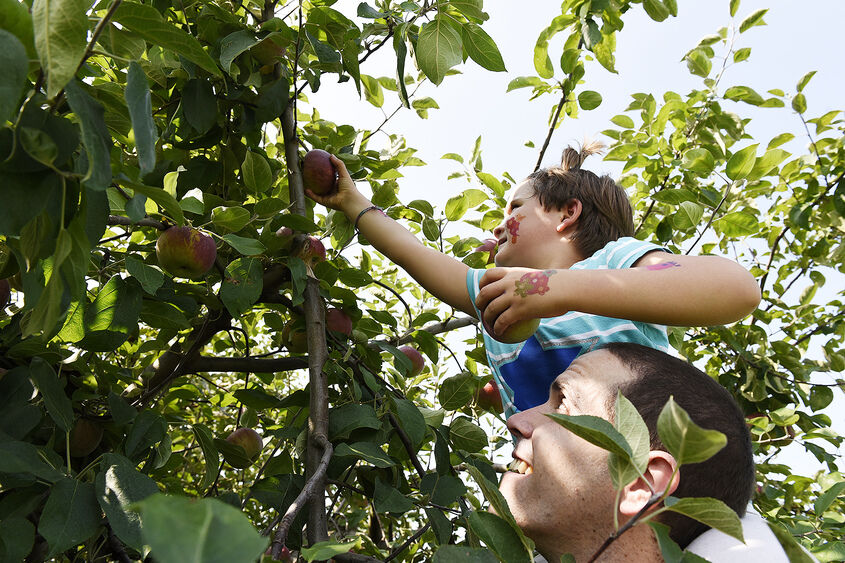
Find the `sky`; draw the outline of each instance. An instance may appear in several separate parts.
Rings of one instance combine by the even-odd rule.
[[[729,67],[720,85],[720,92],[732,85],[748,85],[762,94],[775,87],[794,94],[797,81],[808,71],[818,71],[804,90],[808,105],[807,115],[813,117],[845,106],[842,54],[845,48],[840,22],[845,21],[845,0],[770,1],[742,0],[734,19],[729,16],[729,0],[678,0],[678,16],[659,23],[652,21],[638,4],[624,18],[625,27],[617,34],[616,75],[593,63],[587,67],[586,84],[578,88],[599,91],[604,99],[596,110],[581,111],[577,119],[566,118],[553,137],[543,164],[554,165],[565,145],[576,144],[612,126],[609,119],[625,110],[634,92],[653,93],[657,98],[670,89],[682,95],[703,86],[699,77],[690,74],[682,57],[705,36],[716,33],[721,27],[736,28],[747,15],[766,7],[765,26],[756,26],[737,36],[734,48],[751,47],[751,57],[745,62]],[[486,71],[470,61],[457,67],[463,75],[448,76],[439,87],[426,82],[417,93],[417,97],[431,96],[441,108],[429,111],[429,119],[420,119],[414,111],[401,110],[383,127],[386,131],[403,135],[427,166],[403,168],[399,200],[427,199],[437,208],[469,186],[464,180],[446,180],[450,173],[460,170],[460,163],[440,158],[444,153],[458,153],[468,158],[477,137],[481,136],[484,171],[499,177],[506,171],[518,181],[532,171],[548,129],[548,118],[558,99],[550,95],[530,102],[530,88],[506,92],[508,83],[517,76],[534,75],[533,50],[537,36],[553,17],[560,14],[560,2],[503,3],[487,1],[484,6],[491,18],[482,26],[498,45],[508,70],[499,74]],[[332,77],[324,77],[323,89],[309,97],[325,119],[374,130],[400,103],[393,93],[386,91],[384,107],[380,109],[360,100],[351,81],[341,85],[332,84]],[[796,137],[786,150],[804,151],[808,141],[799,117],[788,109],[758,109],[742,104],[741,113],[753,118],[747,129],[755,139],[763,144],[781,132],[792,132]],[[373,76],[394,76],[395,56],[390,48],[377,52],[361,69]],[[790,446],[781,461],[808,475],[818,468],[817,462],[797,446]],[[622,164],[591,157],[584,166],[596,172],[620,176]],[[845,429],[845,400],[840,392],[828,412],[837,431]],[[565,34],[559,34],[549,45],[552,62],[559,58]],[[347,14],[354,14],[359,0],[342,0],[333,7]],[[466,233],[483,239],[481,232]],[[525,146],[531,140],[536,147]]]

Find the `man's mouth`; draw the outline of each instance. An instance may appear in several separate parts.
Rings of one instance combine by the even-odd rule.
[[[529,475],[533,473],[533,469],[528,463],[523,460],[519,459],[515,459],[509,466],[509,470],[520,474]]]

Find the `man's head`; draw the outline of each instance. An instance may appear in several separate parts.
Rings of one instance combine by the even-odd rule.
[[[690,364],[659,351],[633,344],[613,344],[577,358],[552,386],[548,403],[511,416],[507,426],[518,439],[514,454],[520,468],[503,476],[500,488],[521,528],[536,542],[541,552],[557,557],[566,551],[575,554],[577,560],[594,552],[613,530],[614,511],[618,510],[619,521],[624,521],[638,512],[649,500],[652,490],[673,489],[673,496],[707,496],[720,499],[742,515],[750,498],[754,477],[750,440],[743,416],[728,393],[713,380]],[[607,468],[607,452],[574,435],[545,415],[551,413],[598,416],[612,421],[617,389],[631,401],[643,417],[652,435],[651,453],[645,477],[625,486],[618,504]],[[656,433],[657,417],[670,396],[702,427],[722,431],[729,442],[717,455],[702,463],[681,466],[680,475],[673,475],[677,463],[664,449]],[[672,537],[683,547],[704,530],[696,522],[666,512],[659,519],[672,528]],[[616,547],[655,549],[650,530],[643,525],[626,534]]]

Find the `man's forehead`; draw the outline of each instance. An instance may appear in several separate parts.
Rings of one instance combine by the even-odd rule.
[[[598,399],[603,404],[604,399],[615,393],[619,386],[630,378],[632,374],[612,353],[602,350],[598,350],[580,356],[573,361],[567,369],[556,378],[554,385],[560,388],[573,387]],[[602,397],[595,397],[598,393]]]

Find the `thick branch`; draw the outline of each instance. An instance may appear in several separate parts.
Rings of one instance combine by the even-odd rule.
[[[316,441],[318,446],[323,448],[320,462],[313,475],[309,477],[301,492],[289,507],[280,521],[271,546],[272,558],[279,559],[282,549],[285,544],[288,531],[294,520],[307,501],[313,497],[322,497],[322,492],[325,487],[325,476],[328,465],[333,453],[333,446],[326,438],[321,436]]]
[[[477,324],[478,320],[469,316],[463,316],[450,319],[444,322],[433,323],[406,333],[395,340],[396,344],[400,345],[413,341],[412,333],[417,330],[421,330],[435,335],[438,334]]]
[[[107,222],[108,225],[139,226],[144,226],[153,227],[159,230],[166,230],[169,226],[162,222],[147,218],[142,219],[138,221],[134,221],[127,217],[113,215],[109,215]]]

